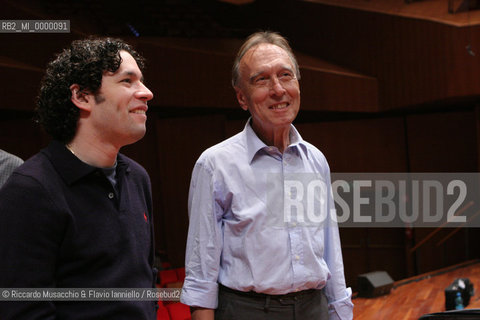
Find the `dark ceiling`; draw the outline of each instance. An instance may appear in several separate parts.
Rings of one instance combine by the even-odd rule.
[[[100,34],[110,36],[145,36],[199,38],[243,38],[247,35],[259,29],[264,29],[272,25],[270,20],[281,17],[280,12],[282,5],[292,1],[282,1],[260,0],[245,4],[235,4],[214,0],[195,1],[191,0],[138,0],[134,2],[113,0],[100,1],[94,0],[70,0],[66,1],[50,0],[38,2],[27,0],[3,0],[2,9],[3,19],[70,19],[72,31],[82,34]]]

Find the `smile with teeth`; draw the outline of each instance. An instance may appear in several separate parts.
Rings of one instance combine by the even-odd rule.
[[[272,109],[277,110],[280,109],[284,109],[288,107],[288,103],[281,103],[283,104],[274,105],[269,108]]]
[[[147,111],[138,109],[136,110],[131,111],[131,113],[140,114],[146,114],[146,112]]]

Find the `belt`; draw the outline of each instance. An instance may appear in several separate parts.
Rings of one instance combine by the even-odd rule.
[[[242,296],[259,299],[266,299],[266,298],[280,301],[290,299],[297,300],[298,297],[314,293],[317,289],[310,289],[283,294],[276,295],[276,294],[270,295],[272,294],[259,293],[252,291],[248,291],[248,292],[236,290],[227,287],[219,283],[219,289],[225,292],[227,292]]]

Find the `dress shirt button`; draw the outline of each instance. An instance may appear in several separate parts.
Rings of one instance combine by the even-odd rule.
[[[111,191],[108,195],[109,199],[113,199],[114,197],[114,193],[112,192]]]
[[[300,260],[300,256],[299,255],[295,255],[295,258],[297,261]]]

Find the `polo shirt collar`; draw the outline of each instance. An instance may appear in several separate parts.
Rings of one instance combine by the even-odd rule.
[[[61,141],[53,140],[42,152],[48,157],[59,174],[66,182],[68,184],[72,184],[84,177],[97,171],[99,168],[90,165],[82,161],[78,158],[70,151],[66,147]],[[124,161],[120,155],[117,158],[117,168],[126,167],[128,172],[128,164]]]

